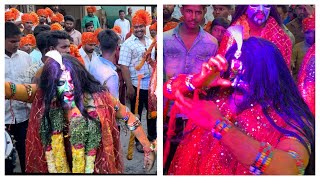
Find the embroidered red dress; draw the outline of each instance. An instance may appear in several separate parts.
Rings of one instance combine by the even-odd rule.
[[[225,146],[218,140],[213,137],[210,130],[206,130],[195,125],[189,120],[184,132],[185,136],[179,145],[169,168],[168,174],[183,175],[250,175],[249,168],[240,163],[228,148]],[[216,96],[213,100],[217,105],[224,116],[231,120],[237,128],[253,138],[261,142],[268,142],[274,147],[277,145],[278,141],[283,135],[271,125],[263,113],[262,108],[259,104],[253,105],[252,103],[249,108],[245,110],[240,114],[232,114],[228,107],[228,103],[227,100],[229,96],[228,92],[224,92]],[[285,127],[285,122],[275,113],[273,109],[269,108],[268,111],[275,124],[281,127]]]

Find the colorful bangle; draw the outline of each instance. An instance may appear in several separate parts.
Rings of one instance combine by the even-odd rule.
[[[192,79],[193,79],[193,75],[188,75],[186,78],[186,79],[185,83],[189,91],[194,91],[195,89],[194,85],[191,83]]]
[[[25,87],[28,95],[28,100],[30,100],[32,96],[32,86],[29,84],[26,85],[24,84]]]
[[[167,91],[171,94],[172,92],[172,84],[173,80],[174,80],[178,77],[175,76],[171,78],[170,78],[166,86]]]
[[[135,129],[141,125],[141,121],[136,117],[136,119],[133,123],[127,124],[126,125],[129,130],[132,131],[137,130]]]
[[[16,85],[14,83],[10,82],[9,83],[11,91],[11,96],[8,98],[11,99],[16,93]]]
[[[254,165],[251,165],[249,169],[251,174],[259,175],[263,174],[263,173],[270,164],[271,161],[273,156],[273,150],[272,146],[268,143],[264,142],[263,141],[260,145],[259,151],[253,164]]]
[[[296,164],[296,166],[299,171],[299,175],[304,175],[305,171],[304,164],[300,157],[295,151],[291,150],[289,150],[288,153],[294,160],[295,158]]]
[[[216,120],[215,126],[212,128],[211,132],[213,137],[219,140],[221,139],[223,134],[229,131],[229,130],[232,126],[232,123],[230,121],[226,120]]]

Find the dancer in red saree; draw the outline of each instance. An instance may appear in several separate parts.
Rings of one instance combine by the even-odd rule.
[[[26,173],[85,173],[108,174],[118,174],[123,173],[122,152],[120,146],[120,134],[117,127],[116,118],[124,122],[128,129],[132,131],[144,147],[145,157],[144,164],[147,171],[152,168],[155,158],[153,147],[140,125],[140,121],[123,105],[118,100],[111,96],[105,88],[89,74],[76,58],[68,55],[62,56],[56,51],[50,51],[45,55],[49,57],[44,66],[39,85],[16,85],[6,81],[6,97],[12,99],[28,102],[33,102],[30,117],[26,141]]]
[[[178,75],[164,84],[164,95],[175,101],[175,108],[188,116],[189,120],[184,131],[184,136],[175,153],[169,169],[168,174],[173,175],[200,174],[223,175],[246,174],[314,174],[314,117],[303,100],[291,76],[283,57],[277,47],[270,42],[260,38],[252,37],[243,42],[239,42],[230,47],[226,54],[225,58],[220,55],[210,58],[209,62],[203,64],[201,73],[192,75]],[[206,99],[191,98],[193,90],[208,88]]]

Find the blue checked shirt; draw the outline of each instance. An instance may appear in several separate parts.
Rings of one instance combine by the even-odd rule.
[[[164,33],[163,49],[164,59],[163,57],[164,63],[164,68],[166,76],[170,78],[171,77],[176,76],[180,74],[191,74],[200,73],[201,69],[203,63],[208,61],[210,57],[216,55],[217,50],[218,46],[217,40],[213,36],[206,32],[200,26],[200,31],[191,48],[187,51],[186,47],[179,34],[179,29],[183,23],[180,23],[177,27],[171,30]]]
[[[165,74],[164,78],[170,78],[177,75],[182,74],[193,74],[200,73],[201,69],[203,63],[208,61],[210,57],[215,56],[218,48],[218,44],[216,38],[204,31],[201,27],[198,35],[194,41],[190,49],[188,50],[185,45],[179,33],[179,29],[183,23],[180,23],[177,27],[171,30],[164,33],[163,50],[164,70]],[[183,114],[177,114],[177,117],[180,117],[184,119],[188,118]],[[164,105],[167,100],[168,99],[164,98]],[[168,80],[169,79],[164,79],[164,82]],[[169,105],[172,106],[172,103]],[[170,115],[170,112],[167,113]]]
[[[142,43],[140,41],[136,36],[133,35],[125,41],[122,45],[120,50],[119,61],[118,63],[129,67],[130,75],[133,86],[137,87],[138,83],[138,75],[141,74],[143,75],[140,88],[146,90],[148,90],[150,80],[151,72],[152,69],[150,65],[145,62],[141,69],[138,72],[135,68],[140,62],[144,53],[148,48],[151,45],[152,41],[149,37],[145,36],[146,46]],[[154,52],[152,52],[152,57],[154,60]]]

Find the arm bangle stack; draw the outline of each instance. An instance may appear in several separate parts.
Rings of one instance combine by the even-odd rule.
[[[127,124],[126,125],[129,130],[132,131],[136,130],[138,126],[139,127],[141,125],[141,121],[136,117],[136,119],[133,123]]]
[[[273,156],[273,150],[272,146],[268,143],[264,142],[263,141],[260,145],[259,151],[254,162],[250,167],[249,169],[251,174],[259,175],[263,174],[263,173],[268,166],[269,166]]]
[[[211,132],[213,137],[219,140],[221,139],[223,134],[229,131],[229,130],[232,126],[232,123],[230,121],[226,120],[216,120],[215,126],[212,128]]]

